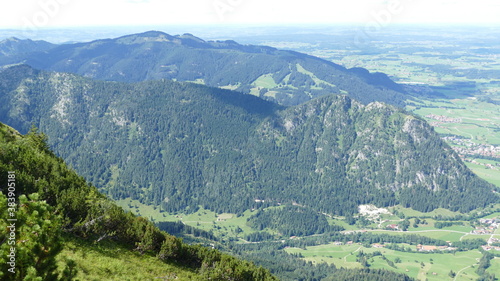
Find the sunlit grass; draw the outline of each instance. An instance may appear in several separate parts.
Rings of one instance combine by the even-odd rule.
[[[59,261],[70,259],[76,262],[77,275],[76,280],[94,280],[98,281],[109,280],[184,280],[201,280],[198,274],[178,264],[168,264],[161,261],[155,257],[147,254],[142,255],[138,252],[133,251],[133,246],[128,247],[111,241],[105,241],[95,244],[91,241],[83,241],[72,238],[66,237],[65,246],[63,251],[57,256]]]

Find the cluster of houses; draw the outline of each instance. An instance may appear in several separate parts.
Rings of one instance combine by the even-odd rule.
[[[472,140],[453,136],[447,136],[442,139],[454,145],[453,148],[460,156],[463,160],[466,155],[479,155],[498,158],[500,155],[500,146],[494,145],[487,145],[473,142]],[[495,169],[498,168],[490,164],[485,164],[480,162],[474,161],[476,160],[464,159],[467,161],[476,164],[485,166],[491,169]]]
[[[430,122],[432,126],[432,123],[438,123],[436,124],[443,123],[460,123],[462,122],[462,118],[456,118],[439,115],[431,114],[430,114],[426,116],[427,118],[432,119],[439,121],[440,122]]]
[[[492,226],[496,228],[500,225],[500,219],[498,218],[491,218],[487,219],[481,219],[478,221],[482,224],[484,224]]]
[[[492,237],[488,240],[488,244],[496,243],[500,243],[500,238]]]
[[[476,227],[475,229],[470,232],[473,234],[493,234],[493,233],[495,230],[495,228],[487,227],[488,228],[482,227]]]
[[[442,246],[424,245],[418,244],[416,247],[417,251],[423,252],[440,251],[452,251],[457,250],[457,248],[449,246]]]
[[[494,250],[499,251],[500,251],[500,247],[498,246],[493,246],[490,244],[496,243],[500,243],[500,238],[492,237],[488,240],[488,244],[487,245],[483,245],[482,248],[486,251]]]
[[[479,222],[485,226],[477,227],[476,228],[476,229],[472,231],[472,233],[477,234],[493,234],[498,227],[500,226],[500,219],[498,218],[490,218],[488,219],[480,219]],[[498,246],[493,246],[490,244],[496,243],[500,243],[500,238],[493,237],[493,236],[488,240],[488,244],[482,246],[483,250],[488,251],[493,250],[500,251],[500,247]]]
[[[480,219],[479,222],[484,226],[478,226],[470,233],[477,234],[493,234],[495,231],[500,225],[500,219],[496,218],[492,218],[488,219]]]
[[[480,247],[484,248],[483,249],[483,250],[488,251],[493,250],[500,251],[500,247],[496,246],[484,245]]]

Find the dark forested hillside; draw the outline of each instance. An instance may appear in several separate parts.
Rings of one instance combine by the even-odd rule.
[[[305,236],[327,232],[334,231],[340,231],[344,228],[329,225],[327,218],[310,208],[305,208],[297,206],[285,206],[284,208],[272,209],[261,211],[249,218],[247,225],[255,229],[260,230],[267,228],[273,229],[286,236]],[[263,239],[254,239],[257,240],[265,240]],[[261,235],[267,235],[261,233]]]
[[[13,211],[7,207],[15,206],[16,230],[14,244],[7,242],[0,244],[1,280],[119,280],[123,279],[146,280],[170,279],[181,280],[228,280],[253,281],[278,280],[265,269],[215,250],[195,245],[187,245],[179,239],[159,230],[148,220],[125,212],[87,183],[49,150],[45,136],[33,128],[25,137],[0,122],[0,178],[2,191],[0,195],[0,212],[5,218]],[[374,269],[338,269],[333,265],[307,263],[280,250],[284,246],[280,244],[245,244],[233,245],[233,252],[239,252],[266,265],[284,280],[415,280],[403,274]],[[7,261],[12,247],[16,247],[16,263],[14,273],[8,270],[12,267]],[[0,223],[0,234],[4,237],[10,237],[7,221],[3,219]],[[130,276],[129,268],[138,273]],[[149,272],[154,262],[154,272]],[[110,264],[106,263],[110,259],[115,260]],[[14,204],[8,197],[16,199]],[[7,183],[13,194],[8,192]],[[179,226],[186,227],[181,222]]]
[[[75,73],[96,79],[129,82],[160,79],[175,79],[179,81],[194,81],[215,87],[225,87],[269,99],[285,105],[296,105],[315,97],[327,94],[346,94],[364,103],[380,101],[401,106],[408,96],[401,87],[382,74],[370,74],[367,70],[359,69],[348,70],[341,66],[322,59],[291,51],[285,51],[263,46],[241,45],[233,41],[206,41],[189,34],[173,36],[160,32],[151,31],[145,33],[126,36],[114,39],[99,40],[87,43],[67,44],[59,46],[47,51],[24,55],[18,60],[38,69]]]
[[[16,66],[0,72],[0,119],[25,132],[33,123],[49,136],[51,146],[81,174],[113,198],[134,198],[169,211],[195,210],[200,206],[219,212],[239,213],[247,209],[290,203],[294,203],[332,214],[347,214],[356,212],[359,204],[372,203],[378,206],[400,204],[422,211],[428,211],[438,207],[465,212],[498,201],[490,185],[473,174],[425,121],[396,108],[376,102],[365,106],[346,96],[325,96],[295,107],[283,108],[249,95],[199,85],[161,80],[130,84],[114,82],[95,81],[69,74],[40,72],[25,66]]]
[[[72,280],[80,269],[80,265],[71,260],[72,256],[59,258],[65,262],[58,262],[56,258],[66,246],[67,238],[88,242],[99,245],[108,240],[143,255],[155,256],[166,265],[163,274],[169,273],[173,266],[182,271],[191,272],[191,278],[185,280],[278,280],[269,271],[215,250],[195,245],[183,244],[182,240],[161,231],[151,222],[123,210],[97,191],[95,187],[89,185],[50,151],[46,142],[46,137],[32,129],[27,136],[22,136],[11,128],[0,122],[0,178],[1,182],[0,211],[3,217],[16,219],[14,223],[4,220],[0,222],[0,234],[4,237],[9,237],[12,242],[3,241],[0,246],[1,280]],[[97,280],[103,280],[109,272],[116,272],[117,268],[107,268]],[[7,262],[13,262],[12,258],[7,256],[13,252],[14,247],[14,266]],[[15,235],[10,234],[13,230],[6,226],[15,225]],[[106,252],[101,247],[100,252]]]

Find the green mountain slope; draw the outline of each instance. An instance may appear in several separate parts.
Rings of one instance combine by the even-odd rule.
[[[93,41],[88,43],[68,44],[59,46],[47,51],[24,56],[21,61],[38,69],[75,73],[96,79],[129,82],[160,79],[174,79],[180,81],[197,81],[213,87],[223,87],[269,99],[285,105],[296,105],[315,97],[331,93],[346,94],[364,103],[379,101],[402,106],[408,96],[402,87],[392,81],[383,73],[372,74],[361,68],[348,70],[341,66],[318,58],[291,51],[285,51],[263,46],[241,45],[233,41],[206,41],[189,34],[173,36],[160,32],[151,31],[117,38]]]
[[[0,55],[5,56],[12,56],[26,54],[35,52],[39,52],[49,50],[57,45],[41,40],[35,41],[28,39],[23,40],[13,37],[0,41]]]
[[[143,218],[125,212],[87,183],[49,150],[44,136],[32,130],[27,136],[22,136],[9,127],[0,123],[0,176],[2,191],[0,195],[0,212],[3,218],[15,219],[15,221],[0,220],[0,235],[9,239],[4,239],[0,245],[0,279],[5,280],[69,280],[73,277],[83,280],[154,280],[161,278],[175,278],[181,280],[278,280],[267,271],[248,262],[240,260],[212,249],[184,244],[181,240],[157,229],[154,224]],[[130,273],[130,266],[134,266],[134,272]]]
[[[166,81],[153,81],[130,84],[89,80],[71,74],[38,72],[26,66],[17,66],[0,73],[0,119],[24,131],[33,123],[48,134],[55,151],[90,181],[114,198],[134,198],[169,211],[195,210],[200,206],[219,212],[238,213],[248,209],[295,202],[329,214],[348,214],[356,212],[359,204],[372,203],[380,207],[399,203],[426,212],[439,207],[466,212],[498,201],[497,195],[492,192],[493,186],[475,176],[440,138],[426,122],[399,109],[376,102],[365,106],[346,96],[325,96],[295,107],[284,108],[251,96],[195,84]]]
[[[23,40],[13,37],[0,41],[0,65],[3,65],[15,63],[21,61],[32,53],[39,52],[43,52],[57,46],[48,42],[39,40],[40,41],[35,41],[28,39]]]

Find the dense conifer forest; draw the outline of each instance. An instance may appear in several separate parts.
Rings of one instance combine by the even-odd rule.
[[[137,217],[123,210],[97,191],[95,187],[87,184],[84,179],[68,168],[60,158],[55,157],[48,147],[45,136],[32,129],[27,136],[22,136],[4,124],[0,124],[0,179],[4,186],[8,181],[10,172],[14,172],[16,185],[15,196],[19,200],[16,205],[16,226],[18,230],[15,243],[17,263],[15,275],[8,271],[7,254],[12,246],[7,243],[1,245],[1,267],[2,280],[70,280],[77,267],[74,262],[68,261],[63,271],[59,272],[54,258],[64,247],[63,234],[69,234],[82,239],[98,242],[107,239],[119,242],[140,253],[154,255],[164,262],[178,264],[195,271],[201,280],[217,279],[222,280],[277,280],[267,270],[209,248],[185,244],[179,239],[159,230],[153,223],[141,217]],[[0,209],[3,216],[8,217],[7,193],[0,193]],[[2,220],[2,237],[7,237],[7,221]],[[3,186],[2,190],[8,190]]]
[[[12,247],[8,242],[0,245],[2,266],[0,272],[2,280],[75,280],[82,267],[69,257],[61,257],[62,250],[72,241],[79,240],[91,242],[95,245],[110,241],[117,243],[128,249],[142,254],[155,256],[160,260],[183,271],[190,272],[189,279],[180,280],[279,280],[264,269],[216,250],[197,245],[187,245],[180,239],[160,230],[151,222],[144,218],[135,216],[117,206],[65,165],[61,159],[55,156],[48,146],[46,135],[39,133],[35,127],[24,137],[11,128],[0,122],[0,180],[4,183],[11,182],[8,178],[15,178],[15,196],[18,200],[15,205],[16,229],[16,269],[14,274],[10,275],[7,255]],[[367,275],[385,280],[412,280],[406,276],[384,270],[346,270],[324,265],[314,266],[282,253],[283,259],[273,266],[273,271],[284,279],[317,280],[330,276],[331,280],[349,280],[345,278],[362,278]],[[9,195],[6,186],[2,185],[4,192],[0,193],[0,213],[7,217],[10,211],[7,203]],[[7,221],[1,220],[1,236],[8,237]],[[178,233],[183,231],[171,224],[168,229],[176,229]]]
[[[492,192],[494,187],[473,174],[425,121],[394,107],[375,102],[365,106],[346,96],[325,96],[298,106],[285,108],[249,95],[199,85],[162,80],[129,84],[125,83],[96,81],[69,74],[41,72],[26,66],[16,66],[0,72],[0,119],[25,132],[34,124],[48,135],[51,147],[74,168],[103,192],[114,199],[131,198],[149,204],[160,206],[162,210],[195,212],[200,206],[220,213],[225,212],[240,213],[247,209],[296,203],[320,212],[343,215],[357,212],[357,205],[370,203],[379,206],[401,205],[423,211],[429,211],[439,207],[465,212],[497,202],[498,196]]]

